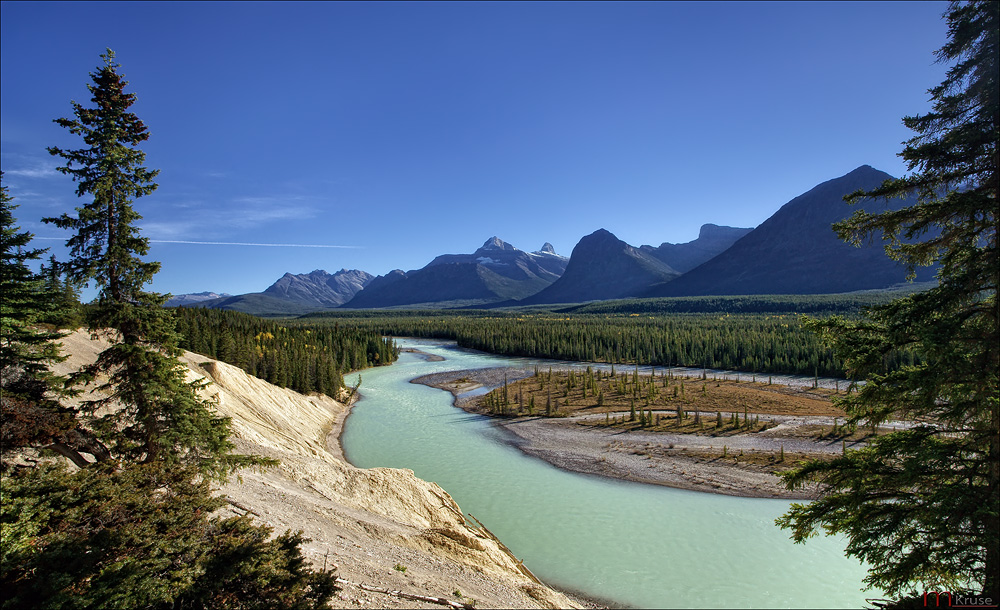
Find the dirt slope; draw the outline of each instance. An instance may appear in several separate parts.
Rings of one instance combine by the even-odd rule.
[[[305,547],[306,554],[318,565],[337,566],[338,576],[350,582],[484,607],[523,608],[581,607],[577,602],[537,582],[493,535],[467,522],[455,501],[439,486],[416,478],[411,470],[382,468],[357,469],[341,459],[335,429],[346,414],[345,406],[325,396],[304,396],[251,377],[238,368],[188,352],[181,359],[190,369],[189,378],[212,381],[205,394],[216,398],[219,412],[232,418],[233,438],[241,452],[278,458],[282,465],[264,472],[244,471],[219,490],[231,500],[233,514],[251,513],[255,519],[280,531],[302,529],[311,540]],[[443,607],[366,590],[349,583],[334,601],[335,607],[354,608]],[[87,332],[78,331],[62,340],[64,352],[72,357],[57,367],[65,373],[95,359],[102,342],[92,340]]]

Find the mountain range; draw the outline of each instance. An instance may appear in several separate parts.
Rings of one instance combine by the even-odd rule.
[[[171,296],[163,306],[167,307],[190,306],[196,303],[207,301],[216,300],[231,296],[226,293],[204,292],[198,293],[191,293]]]
[[[363,271],[343,269],[333,275],[321,270],[299,275],[287,273],[263,292],[210,300],[209,293],[176,296],[186,304],[239,310],[257,314],[292,315],[337,307],[351,308],[422,307],[440,308],[470,306],[483,307],[569,303],[632,297],[762,294],[815,294],[886,288],[905,281],[905,269],[886,255],[880,240],[857,247],[842,242],[830,225],[850,216],[857,208],[874,213],[913,204],[910,200],[867,202],[851,207],[842,200],[846,194],[874,188],[892,177],[866,164],[841,177],[826,181],[783,205],[763,223],[754,229],[703,224],[697,239],[686,243],[633,247],[603,228],[579,240],[568,259],[555,253],[548,242],[537,252],[525,252],[493,236],[472,254],[447,254],[438,256],[421,269],[391,272],[376,278]],[[935,268],[920,268],[916,281],[932,280]]]
[[[377,278],[345,304],[344,308],[362,308],[429,305],[486,305],[505,301],[522,299],[538,292],[556,281],[565,271],[568,259],[555,253],[551,245],[547,243],[538,252],[525,252],[493,236],[472,254],[449,254],[438,256],[422,269],[406,272],[398,270]]]
[[[348,302],[375,278],[366,271],[342,269],[332,275],[323,270],[315,270],[308,274],[296,274],[287,273],[264,291],[262,294],[318,308],[334,308]]]
[[[881,240],[855,247],[841,240],[830,226],[844,219],[859,209],[875,213],[915,204],[915,200],[868,201],[852,206],[845,204],[843,196],[861,190],[871,190],[893,177],[866,164],[841,177],[824,182],[787,203],[755,229],[742,237],[724,251],[673,281],[651,287],[642,297],[721,295],[838,293],[888,287],[905,281],[906,269],[886,255]],[[918,268],[916,282],[934,279],[935,267]]]
[[[690,242],[679,244],[663,243],[658,247],[643,245],[638,250],[649,254],[665,263],[674,270],[682,274],[687,272],[705,262],[720,254],[731,246],[739,239],[754,229],[750,228],[740,228],[710,224],[705,224],[700,229],[698,238]]]

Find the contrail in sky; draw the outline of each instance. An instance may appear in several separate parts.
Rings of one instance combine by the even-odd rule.
[[[361,246],[329,245],[303,244],[258,243],[238,242],[218,242],[198,241],[176,240],[160,240],[150,239],[151,243],[193,244],[204,245],[220,245],[243,246],[276,247],[291,247],[314,248],[333,248],[352,249],[361,248]]]
[[[364,248],[361,246],[329,245],[305,244],[258,243],[242,242],[191,241],[185,240],[164,240],[150,239],[149,243],[178,244],[213,245],[236,246],[269,247],[288,247],[311,248],[328,248],[351,249],[357,249]],[[66,238],[52,237],[34,237],[34,239],[45,240],[63,240]]]

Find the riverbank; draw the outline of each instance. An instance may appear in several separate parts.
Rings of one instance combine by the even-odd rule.
[[[583,414],[564,417],[495,417],[494,424],[509,433],[509,442],[524,452],[563,469],[581,473],[690,490],[744,497],[803,499],[814,499],[819,491],[816,484],[789,491],[777,473],[791,468],[799,461],[812,458],[830,459],[858,443],[817,437],[815,429],[836,425],[835,411],[821,407],[801,415],[787,412],[761,415],[769,428],[758,432],[729,434],[721,436],[644,430],[604,425],[608,418],[628,416],[628,412]],[[488,390],[532,376],[534,371],[522,368],[489,368],[446,372],[422,376],[411,381],[451,392],[458,407],[469,412],[484,414],[480,396]],[[654,415],[673,416],[672,412],[657,411]]]
[[[359,469],[344,461],[338,438],[350,407],[321,394],[304,395],[257,380],[238,368],[187,351],[180,359],[188,368],[188,381],[208,382],[204,396],[213,400],[219,413],[231,419],[232,439],[239,453],[275,458],[281,463],[275,468],[244,470],[217,489],[229,504],[219,512],[222,516],[245,515],[279,533],[300,530],[305,534],[302,552],[316,568],[335,569],[342,589],[332,600],[332,607],[349,608],[579,608],[585,605],[537,581],[487,529],[467,520],[453,498],[438,485],[418,479],[411,470],[388,468]],[[69,359],[54,366],[56,374],[68,374],[92,362],[107,344],[80,330],[60,340]]]

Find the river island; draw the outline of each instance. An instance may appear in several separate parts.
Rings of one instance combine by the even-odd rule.
[[[789,490],[778,474],[807,459],[832,459],[846,450],[862,446],[870,431],[851,431],[844,427],[845,413],[833,404],[832,398],[842,392],[816,387],[796,387],[772,383],[769,378],[744,376],[744,380],[674,376],[670,372],[606,371],[561,366],[554,370],[497,367],[436,373],[415,378],[411,381],[452,392],[455,406],[468,412],[491,416],[495,425],[506,431],[509,442],[524,452],[565,470],[642,483],[743,497],[813,499],[819,490],[816,484]]]

